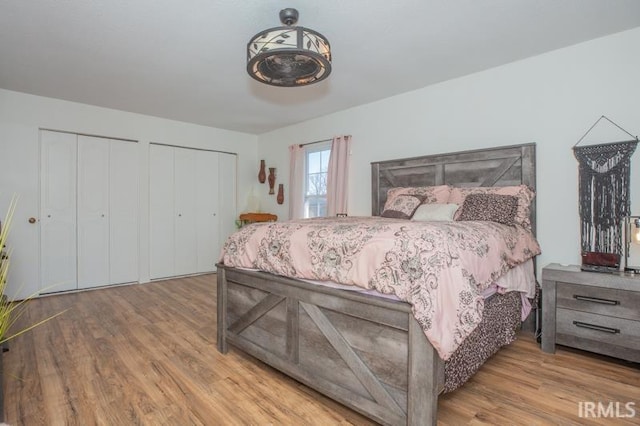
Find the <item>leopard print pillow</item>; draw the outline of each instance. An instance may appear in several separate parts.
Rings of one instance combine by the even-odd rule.
[[[515,218],[515,222],[523,226],[528,229],[531,229],[530,215],[531,213],[531,203],[535,196],[535,192],[526,185],[516,185],[518,186],[476,187],[452,187],[450,196],[447,202],[457,204],[462,206],[465,198],[472,194],[494,194],[515,196],[518,200],[518,211]],[[453,220],[458,220],[461,209],[460,207]]]
[[[463,221],[490,221],[513,226],[516,222],[516,216],[518,212],[518,201],[517,197],[509,195],[487,194],[468,194],[464,200],[458,220]]]

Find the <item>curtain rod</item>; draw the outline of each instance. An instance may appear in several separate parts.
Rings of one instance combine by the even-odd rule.
[[[299,146],[300,148],[304,146],[309,145],[326,142],[332,141],[334,139],[330,138],[332,139],[327,139],[310,142],[302,144],[299,144]]]

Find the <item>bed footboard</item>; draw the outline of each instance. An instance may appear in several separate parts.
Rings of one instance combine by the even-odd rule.
[[[413,317],[408,304],[342,290],[333,289],[266,273],[241,270],[218,265],[217,345],[220,352],[227,353],[229,343],[312,388],[382,424],[394,424],[423,425],[436,424],[437,398],[443,388],[444,376],[443,363]]]

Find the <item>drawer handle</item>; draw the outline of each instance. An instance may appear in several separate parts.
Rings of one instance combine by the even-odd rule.
[[[613,334],[617,334],[621,331],[618,329],[591,324],[577,321],[573,321],[573,324],[577,326],[578,327],[585,328],[593,330],[605,332]]]
[[[585,301],[597,303],[609,305],[619,305],[620,303],[619,301],[592,297],[583,296],[577,295],[573,295],[574,299],[582,301]]]

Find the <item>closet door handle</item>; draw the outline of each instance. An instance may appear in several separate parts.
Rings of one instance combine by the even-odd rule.
[[[573,298],[580,301],[584,301],[597,303],[609,305],[616,305],[620,304],[620,302],[616,300],[605,299],[592,297],[576,295],[574,295]]]
[[[617,334],[621,332],[620,331],[619,329],[602,326],[586,323],[578,321],[573,321],[573,324],[578,327],[583,328],[599,331],[605,332],[613,334]]]

